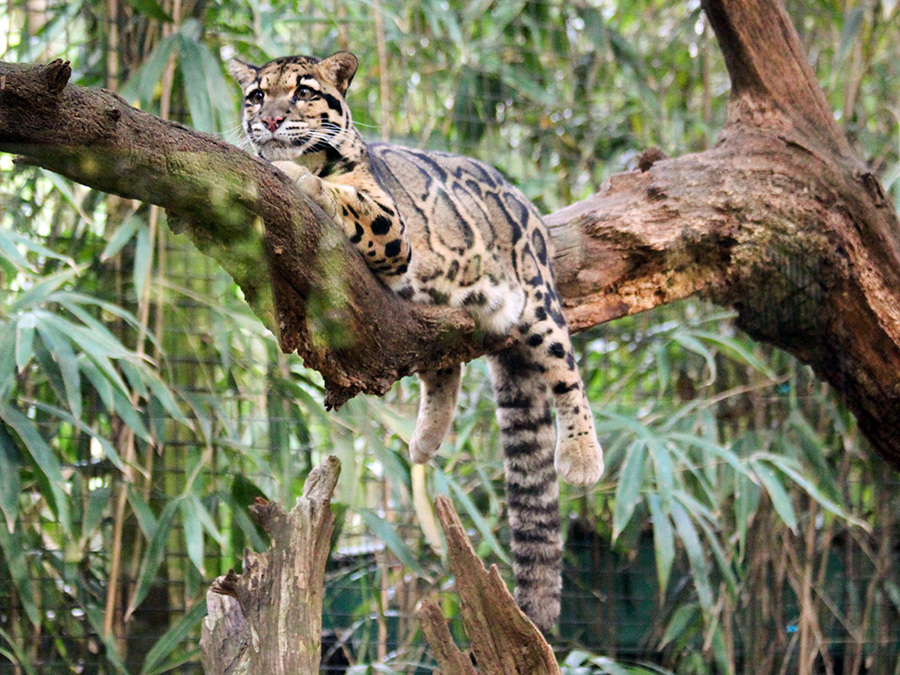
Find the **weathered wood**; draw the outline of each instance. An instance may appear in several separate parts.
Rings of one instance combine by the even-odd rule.
[[[440,495],[436,501],[436,511],[446,538],[451,571],[455,579],[455,589],[459,595],[461,615],[479,671],[483,675],[559,675],[560,671],[552,650],[542,634],[518,607],[502,579],[495,564],[488,571],[477,556],[449,499]],[[476,672],[467,654],[461,652],[454,643],[439,608],[433,603],[423,603],[420,619],[422,629],[438,663],[441,675],[471,675]]]
[[[718,38],[733,84],[727,120],[716,147],[706,152],[641,164],[643,169],[614,176],[598,194],[548,217],[556,248],[554,264],[568,319],[577,330],[697,294],[738,311],[740,325],[753,336],[795,354],[841,393],[879,454],[900,469],[900,224],[878,181],[855,155],[838,128],[807,63],[799,39],[777,0],[705,0],[704,7]],[[325,378],[329,405],[339,405],[358,392],[381,394],[398,378],[424,368],[473,358],[499,345],[480,343],[465,312],[403,303],[378,284],[340,232],[275,169],[217,140],[134,110],[111,93],[66,85],[68,67],[58,63],[34,67],[0,64],[0,149],[99,189],[161,205],[179,222],[202,250],[216,257],[242,288],[252,307],[279,333],[283,350],[296,352]]]
[[[208,615],[203,624],[201,640],[202,662],[206,675],[258,674],[273,675],[317,675],[319,671],[324,577],[333,524],[330,502],[340,471],[340,464],[336,457],[330,457],[308,475],[302,495],[289,513],[285,513],[276,503],[259,500],[250,510],[272,540],[270,550],[260,554],[247,551],[241,575],[232,571],[216,580],[207,595]]]

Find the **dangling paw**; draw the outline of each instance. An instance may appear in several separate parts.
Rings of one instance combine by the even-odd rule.
[[[410,458],[415,463],[426,463],[436,454],[451,425],[458,395],[461,372],[460,364],[458,364],[432,371],[418,373],[421,383],[419,412],[414,433],[410,445]]]
[[[430,426],[424,430],[418,424],[409,445],[410,457],[413,463],[420,464],[428,463],[436,454],[441,444],[444,435],[441,430]]]
[[[598,481],[603,472],[604,466],[602,449],[592,428],[570,438],[564,438],[558,443],[555,458],[555,467],[558,473],[567,483],[577,486],[590,486]]]

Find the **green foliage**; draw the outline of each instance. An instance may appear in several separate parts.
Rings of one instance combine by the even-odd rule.
[[[415,416],[416,384],[404,380],[384,400],[354,399],[338,415],[323,412],[320,379],[278,351],[274,339],[249,312],[230,278],[166,229],[161,215],[0,158],[0,230],[0,598],[0,653],[24,672],[55,672],[55,663],[86,672],[197,672],[197,631],[209,579],[241,565],[243,550],[267,545],[245,509],[258,495],[291,504],[309,470],[329,453],[343,461],[334,566],[329,570],[326,618],[352,656],[355,672],[410,672],[430,667],[411,611],[420,597],[435,598],[458,617],[428,502],[436,493],[452,496],[485,560],[509,569],[500,453],[483,363],[467,366],[453,435],[426,476],[411,471],[405,452]],[[795,360],[751,342],[734,328],[731,316],[694,301],[622,320],[577,338],[609,468],[599,487],[588,491],[564,488],[563,512],[572,543],[579,528],[614,570],[635,569],[653,590],[652,598],[632,597],[624,587],[601,588],[596,569],[570,571],[566,586],[603,599],[588,606],[576,631],[562,630],[565,673],[685,673],[790,671],[797,660],[795,635],[822,635],[874,671],[897,657],[888,640],[869,639],[862,628],[900,619],[900,577],[890,563],[897,501],[844,408]],[[236,88],[225,77],[221,62],[233,53],[256,63],[287,53],[319,54],[351,48],[362,60],[350,97],[356,123],[370,135],[476,155],[498,166],[546,211],[586,196],[653,144],[674,155],[712,145],[725,116],[728,79],[705,18],[696,5],[645,0],[625,5],[551,2],[262,2],[176,3],[163,0],[45,5],[13,0],[0,11],[0,49],[5,60],[71,59],[77,83],[115,87],[130,103],[239,143]],[[899,5],[787,3],[816,71],[845,131],[900,204],[900,163],[894,100],[899,77],[891,43]],[[651,618],[636,639],[606,616],[641,604]],[[820,662],[830,664],[827,644],[816,643]],[[110,588],[117,593],[113,614],[106,613]],[[114,5],[119,18],[112,32],[108,13]],[[624,657],[590,655],[582,646]],[[571,595],[564,613],[582,600]]]

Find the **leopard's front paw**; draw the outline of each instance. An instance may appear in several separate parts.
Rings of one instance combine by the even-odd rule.
[[[290,161],[275,161],[271,163],[295,182],[299,189],[321,208],[331,218],[338,218],[338,204],[333,194],[319,177],[311,173],[307,167]]]
[[[298,184],[304,177],[312,175],[307,167],[304,166],[291,161],[273,161],[272,165],[288,176],[291,180]]]

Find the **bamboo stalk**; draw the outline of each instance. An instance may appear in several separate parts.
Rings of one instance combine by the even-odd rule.
[[[374,19],[379,66],[380,95],[381,139],[385,142],[390,141],[390,121],[388,67],[386,48],[386,41],[382,8],[380,0],[373,0]]]
[[[107,636],[118,635],[121,644],[123,627],[114,630],[115,611],[122,572],[122,545],[128,485],[136,482],[136,477],[131,467],[135,464],[137,457],[134,432],[126,427],[123,440],[126,472],[117,497],[114,521],[114,533],[110,576],[105,607],[104,631]],[[139,328],[135,350],[139,359],[146,355],[146,339],[149,331],[150,313],[152,298],[150,279],[152,272],[152,264],[144,280],[141,296],[138,301],[138,316]],[[163,119],[169,119],[175,66],[174,57],[170,57],[163,75],[160,105],[160,114]],[[158,245],[158,234],[159,206],[151,205],[149,219],[151,251]],[[145,475],[144,495],[149,495],[154,450],[151,446],[147,452],[144,465]],[[162,37],[172,34],[180,20],[180,0],[173,0],[172,13],[175,18],[175,25],[162,25]],[[132,551],[131,568],[136,570],[141,554],[141,543],[138,538]],[[156,316],[157,336],[162,332],[161,309]],[[132,392],[131,405],[138,406],[138,395]],[[121,620],[127,623],[131,611],[127,611]],[[160,261],[157,259],[157,271],[161,274]],[[120,644],[120,649],[124,655],[124,645]]]

